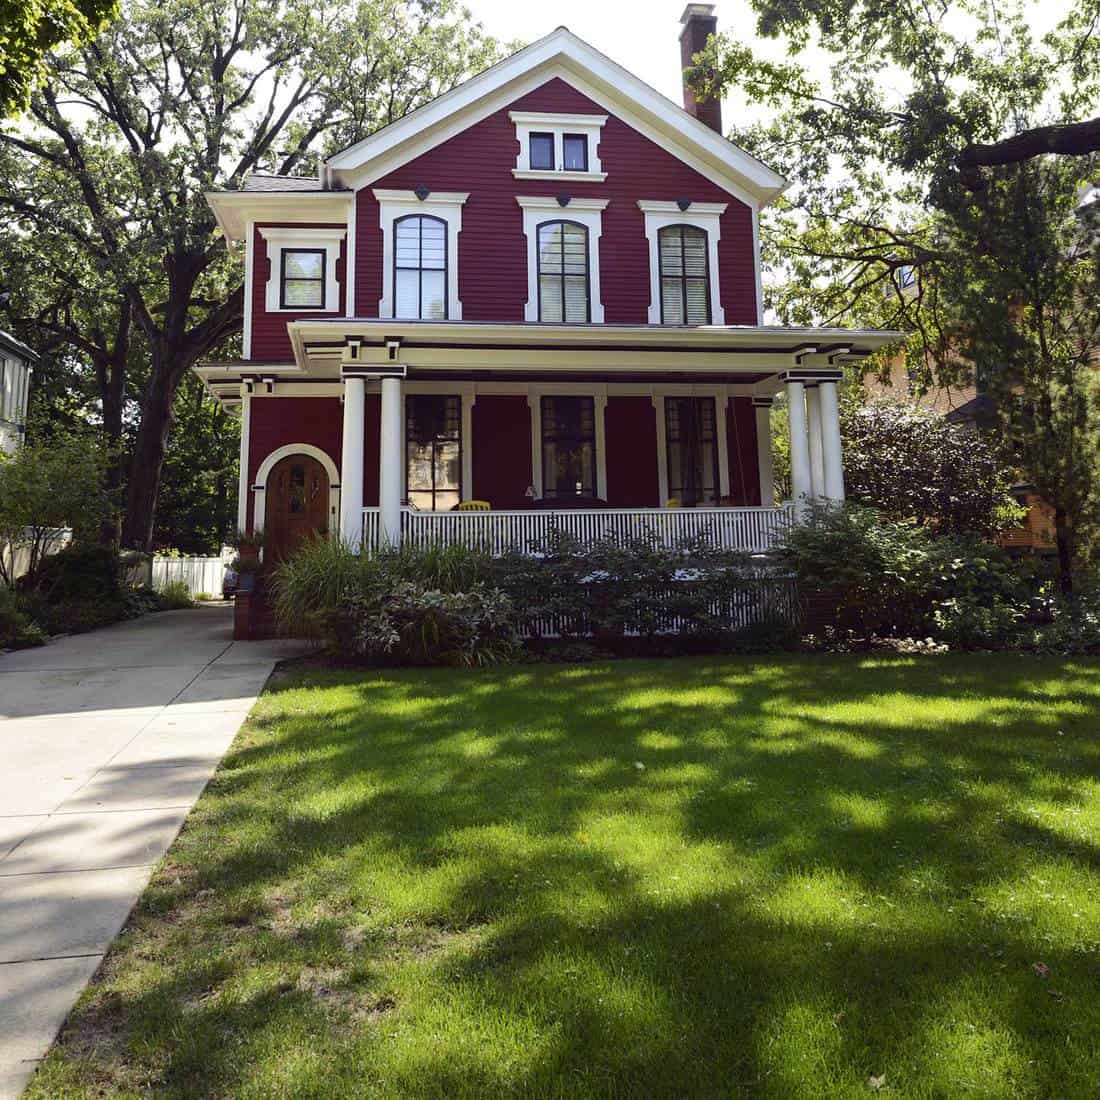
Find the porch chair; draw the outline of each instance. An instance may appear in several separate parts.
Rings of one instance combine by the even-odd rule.
[[[459,502],[453,510],[462,512],[467,511],[477,511],[486,512],[491,511],[491,506],[489,502],[481,500],[465,500]]]

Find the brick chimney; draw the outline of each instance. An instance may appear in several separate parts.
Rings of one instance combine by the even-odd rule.
[[[682,30],[680,35],[681,67],[684,72],[693,65],[693,55],[704,49],[710,35],[716,33],[717,27],[714,4],[702,3],[688,3],[681,17]],[[698,101],[693,90],[689,86],[685,77],[683,88],[683,96],[685,109],[716,132],[722,135],[721,103],[719,98],[708,98],[703,102]]]

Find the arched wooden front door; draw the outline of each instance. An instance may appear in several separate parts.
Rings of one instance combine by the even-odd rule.
[[[264,561],[274,563],[288,556],[301,541],[313,532],[327,534],[329,522],[329,479],[321,463],[308,455],[291,455],[278,462],[269,474],[266,487]]]

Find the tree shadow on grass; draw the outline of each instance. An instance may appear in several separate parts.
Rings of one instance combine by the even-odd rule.
[[[482,672],[321,673],[275,685],[185,829],[95,992],[85,1020],[117,989],[109,1013],[122,1037],[114,1057],[130,1066],[141,1050],[157,1068],[151,1089],[173,1095],[260,1095],[589,1096],[860,1095],[878,1072],[906,1095],[1092,1095],[1100,1068],[1096,910],[1098,848],[1086,839],[1070,840],[1023,815],[1030,802],[1060,809],[1092,800],[1100,750],[1092,734],[1100,677],[1095,666],[953,657],[948,661],[817,659],[750,662],[699,660]],[[1002,899],[1040,874],[1057,874],[1087,912],[1077,934]],[[82,1049],[79,1010],[54,1063]],[[326,997],[300,975],[330,969]],[[1050,980],[1033,972],[1040,951]]]

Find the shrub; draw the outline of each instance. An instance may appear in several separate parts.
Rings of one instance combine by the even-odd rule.
[[[875,510],[859,505],[816,508],[809,521],[786,533],[781,554],[804,590],[822,593],[831,605],[834,629],[852,632],[870,641],[873,636],[927,637],[962,648],[998,648],[1014,643],[1028,607],[1029,595],[1020,573],[1002,549],[974,538],[937,538],[917,525],[889,520]]]
[[[187,585],[182,579],[168,582],[161,587],[158,592],[163,610],[176,610],[194,608],[194,603]]]
[[[451,665],[473,666],[499,663],[513,659],[519,649],[512,603],[501,591],[477,585],[465,592],[447,593],[404,580],[378,601],[362,595],[353,596],[337,614],[346,622],[340,634],[351,639],[350,654],[378,664]]]
[[[0,586],[0,649],[9,648],[22,648],[44,644],[46,639],[43,632],[24,611],[12,590],[4,586]]]
[[[119,602],[123,592],[121,581],[119,556],[113,548],[94,543],[72,543],[58,552],[43,559],[37,570],[23,579],[21,585],[43,597],[51,603]]]
[[[124,595],[124,604],[127,618],[136,618],[148,613],[158,612],[165,609],[162,594],[153,589],[146,587],[139,587],[128,590]]]

